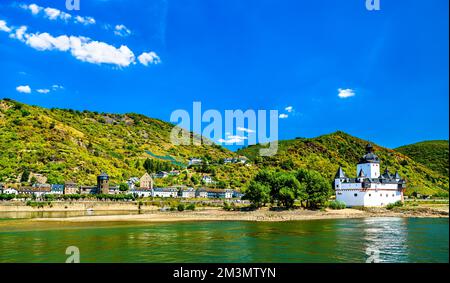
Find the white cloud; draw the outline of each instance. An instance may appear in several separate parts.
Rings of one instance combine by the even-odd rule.
[[[111,64],[123,67],[126,67],[135,62],[135,55],[127,46],[123,45],[119,48],[116,48],[113,46],[103,42],[93,41],[87,38],[81,37],[76,37],[70,36],[71,48],[71,54],[79,60],[86,62],[97,64]]]
[[[289,106],[284,109],[289,113],[293,112],[293,110],[294,110],[292,106]]]
[[[43,8],[35,4],[26,5],[24,4],[20,6],[22,8],[26,10],[30,10],[33,15],[37,15]]]
[[[93,18],[91,17],[87,17],[77,16],[75,18],[75,22],[78,23],[85,24],[83,25],[95,24],[96,22],[97,21]]]
[[[288,118],[288,115],[286,114],[280,114],[279,117],[280,119],[284,119]]]
[[[8,27],[6,22],[4,20],[0,20],[0,31],[3,31],[8,33],[11,32],[11,28]]]
[[[47,7],[49,8],[45,8],[44,11],[45,15],[51,20],[55,20],[60,16],[61,12],[61,11],[57,9],[51,8]]]
[[[26,85],[22,86],[18,86],[16,89],[18,92],[23,93],[29,93],[27,94],[31,93],[31,89],[30,86]]]
[[[66,35],[55,37],[47,33],[39,33],[35,34],[31,34],[27,36],[26,44],[35,49],[41,51],[51,50],[68,51],[77,59],[81,61],[97,64],[112,64],[122,67],[126,67],[135,62],[135,58],[134,54],[127,46],[123,45],[119,48],[113,46],[103,42],[95,41],[85,37],[68,36]]]
[[[223,143],[230,144],[241,143],[249,138],[246,138],[248,137],[237,135],[230,135],[230,134],[228,131],[226,134],[226,139],[219,139],[218,142]],[[243,127],[242,129],[244,129]]]
[[[131,32],[125,25],[121,24],[122,25],[116,25],[115,27],[114,34],[118,36],[122,36],[123,37],[128,36],[132,33]]]
[[[249,133],[253,133],[256,131],[254,130],[242,127],[237,127],[237,131],[245,132]]]
[[[60,85],[55,84],[51,86],[53,87],[52,88],[53,90],[64,89],[64,87]]]
[[[39,93],[46,94],[50,92],[50,90],[48,89],[38,89],[37,92]]]
[[[17,28],[14,33],[10,33],[10,37],[13,38],[15,38],[21,41],[24,41],[24,35],[26,35],[27,28],[26,26],[22,26],[18,28]]]
[[[161,62],[160,57],[154,52],[152,51],[147,53],[145,52],[144,52],[139,56],[138,57],[139,62],[145,66],[147,66],[150,64],[158,64]]]
[[[343,99],[355,96],[355,93],[353,89],[345,89],[339,88],[338,91],[338,97],[343,98]]]
[[[29,5],[21,5],[19,6],[23,9],[28,10],[34,15],[38,15],[42,10],[43,12],[43,16],[48,19],[51,20],[60,20],[67,21],[73,19],[74,24],[75,23],[80,23],[86,25],[91,24],[95,24],[96,22],[94,18],[92,17],[86,17],[78,16],[78,15],[74,17],[70,14],[55,8],[48,7],[46,8],[39,6],[35,4],[31,4]]]
[[[55,49],[61,51],[65,51],[69,50],[71,46],[71,42],[68,36],[64,35],[55,37],[47,33],[33,34],[29,35],[27,39],[26,44],[40,51],[51,50]]]
[[[125,44],[118,48],[104,42],[96,41],[86,37],[78,36],[61,35],[56,37],[46,32],[42,33],[27,33],[27,26],[22,26],[14,30],[7,27],[5,21],[0,21],[0,27],[3,30],[9,30],[10,37],[20,40],[29,46],[39,51],[49,51],[56,50],[64,52],[70,52],[72,56],[81,61],[97,64],[110,64],[122,67],[127,67],[131,64],[136,64],[136,59],[134,53]],[[138,58],[139,62],[147,67],[150,64],[157,64],[161,62],[160,58],[154,51],[142,53]]]

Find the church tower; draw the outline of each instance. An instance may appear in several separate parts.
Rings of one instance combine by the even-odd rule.
[[[379,178],[380,176],[380,161],[378,157],[378,156],[373,153],[373,147],[371,144],[367,144],[366,147],[366,154],[362,157],[357,165],[357,171],[356,173],[359,178],[360,176],[361,170],[365,176],[365,178]]]

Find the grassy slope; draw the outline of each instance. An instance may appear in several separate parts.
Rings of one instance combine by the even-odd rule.
[[[173,125],[162,121],[135,114],[127,114],[123,115],[55,109],[47,109],[23,104],[7,100],[0,100],[0,181],[6,182],[19,177],[25,167],[36,173],[42,173],[49,177],[49,182],[61,183],[65,180],[73,179],[82,184],[95,184],[96,175],[102,171],[108,172],[114,182],[118,183],[132,176],[141,176],[144,172],[142,166],[135,166],[138,161],[142,165],[144,158],[152,158],[145,150],[161,156],[169,155],[178,161],[186,163],[189,157],[203,157],[208,155],[214,158],[222,158],[236,155],[227,149],[217,146],[174,146],[169,139]]]
[[[355,177],[356,173],[356,164],[361,156],[365,153],[365,146],[368,142],[364,140],[354,137],[342,132],[335,133],[321,136],[316,138],[279,141],[279,150],[276,156],[262,158],[257,156],[260,145],[251,146],[237,152],[256,161],[259,167],[268,167],[281,168],[292,161],[295,168],[304,167],[319,171],[324,176],[331,180],[340,165],[342,166],[347,175]],[[408,183],[408,187],[407,194],[417,191],[422,193],[431,194],[438,192],[448,191],[449,180],[447,175],[441,174],[423,165],[400,153],[393,150],[374,145],[374,150],[381,160],[381,169],[387,168],[392,172],[398,170],[401,176],[407,179]]]
[[[432,141],[426,141],[400,147],[395,150],[404,154],[408,156],[415,161],[424,165],[435,171],[448,176],[449,174],[449,140],[434,140]]]

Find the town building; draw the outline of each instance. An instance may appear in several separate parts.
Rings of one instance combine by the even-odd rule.
[[[139,179],[140,187],[141,188],[148,189],[152,189],[153,187],[153,180],[151,176],[147,173],[146,173]]]
[[[131,189],[130,193],[139,198],[148,197],[152,197],[153,193],[153,190],[148,188],[136,188],[132,190]]]
[[[11,194],[18,195],[19,193],[16,189],[12,188],[3,188],[2,191],[3,194]]]
[[[380,174],[380,160],[377,155],[373,152],[373,148],[371,144],[366,145],[366,154],[361,158],[356,167],[357,178],[348,178],[340,166],[335,177],[334,186],[336,194],[336,200],[343,202],[349,207],[358,206],[370,206],[376,207],[383,206],[403,200],[404,192],[406,188],[406,181],[402,179],[398,173],[392,174],[386,169],[383,174]]]
[[[171,198],[176,198],[178,195],[178,189],[176,188],[154,188],[153,190],[152,197]]]
[[[102,173],[98,176],[97,177],[97,183],[98,193],[107,194],[109,193],[109,178],[108,174],[104,173]]]
[[[221,190],[223,189],[208,189],[206,190],[207,194],[207,198],[211,198],[226,199],[231,199],[233,195],[233,191],[229,189]]]
[[[89,195],[98,194],[100,192],[98,188],[98,186],[80,186],[79,193],[79,194],[84,195]]]
[[[72,181],[67,181],[69,182],[65,182],[64,187],[64,193],[65,195],[78,194],[79,192],[79,188],[77,184]]]
[[[241,199],[244,195],[243,193],[237,191],[233,191],[232,195],[232,199],[233,198]]]
[[[122,190],[121,192],[119,186],[110,186],[108,190],[108,194],[112,195],[121,194],[122,192]]]
[[[201,165],[203,164],[203,160],[198,158],[190,158],[188,161],[188,166],[192,166]]]
[[[214,183],[214,182],[211,176],[207,175],[204,175],[202,178],[202,182],[205,184],[210,184]]]
[[[26,186],[17,189],[18,194],[20,194],[32,196],[39,198],[43,197],[44,195],[52,193],[51,192],[51,188],[49,187],[30,187]]]
[[[61,195],[64,194],[64,185],[60,184],[52,184],[51,187],[51,194],[57,195]]]
[[[195,198],[196,196],[196,192],[194,188],[190,187],[182,187],[184,188],[179,188],[178,195],[178,197],[183,198]]]
[[[140,178],[136,177],[131,177],[131,178],[127,180],[128,189],[130,190],[134,190],[135,188],[137,183],[140,183]]]
[[[208,197],[208,193],[206,188],[200,188],[196,190],[196,197],[199,198],[206,198]]]
[[[154,175],[155,178],[166,178],[169,174],[169,173],[165,171],[161,171],[155,174]]]

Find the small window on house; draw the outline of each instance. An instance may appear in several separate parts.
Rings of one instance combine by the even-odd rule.
[[[369,197],[371,197],[371,194],[369,194]]]
[[[392,198],[393,197],[396,195],[392,194]]]
[[[388,194],[386,194],[386,197],[388,197]]]
[[[359,195],[356,193],[353,195],[356,197]]]

